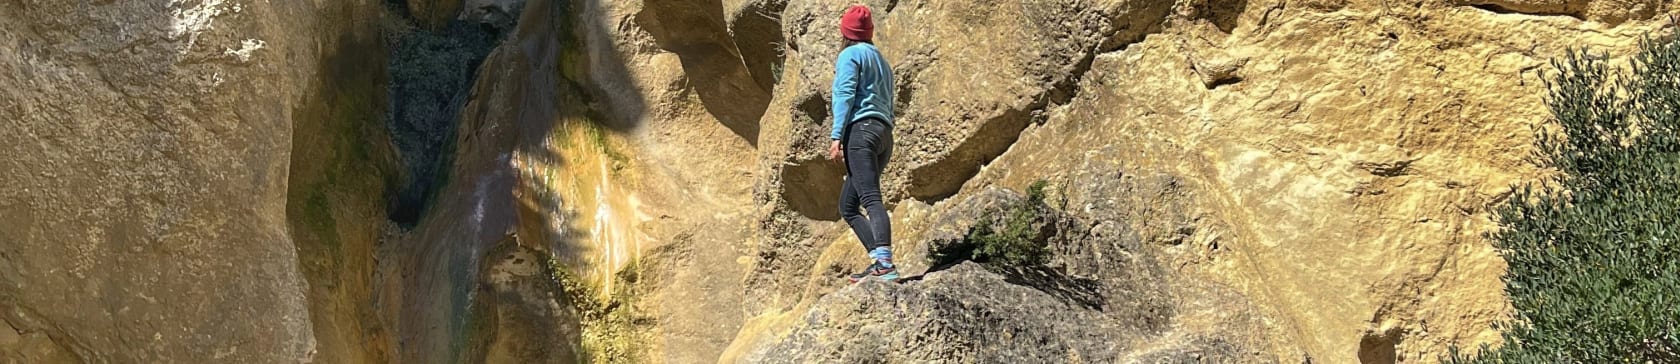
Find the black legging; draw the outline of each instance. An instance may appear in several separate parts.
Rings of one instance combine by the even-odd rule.
[[[891,126],[880,120],[869,118],[854,122],[847,126],[843,141],[847,175],[840,199],[840,213],[869,252],[878,247],[891,245],[891,222],[883,202],[880,187],[880,176],[891,155],[893,144]],[[859,212],[866,211],[867,217]]]

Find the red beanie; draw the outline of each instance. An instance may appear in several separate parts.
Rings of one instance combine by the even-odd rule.
[[[847,39],[855,41],[871,41],[874,29],[871,13],[868,7],[864,5],[854,5],[842,16],[840,29],[843,36]]]

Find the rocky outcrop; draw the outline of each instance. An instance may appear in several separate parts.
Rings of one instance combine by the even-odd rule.
[[[1488,324],[1504,316],[1499,258],[1479,235],[1493,226],[1484,208],[1504,198],[1507,186],[1542,174],[1525,161],[1530,126],[1544,122],[1542,75],[1546,60],[1573,46],[1623,53],[1643,34],[1664,27],[1669,6],[1651,1],[1583,5],[1579,16],[1559,17],[1513,5],[1429,1],[1403,6],[1379,2],[1118,2],[1082,1],[991,4],[901,1],[876,3],[879,44],[896,67],[902,116],[888,182],[894,221],[913,230],[946,206],[995,185],[1021,189],[1040,179],[1065,187],[1079,202],[1116,205],[1096,221],[1132,227],[1149,243],[1165,246],[1167,265],[1198,272],[1236,287],[1281,324],[1270,333],[1293,344],[1272,347],[1275,357],[1321,361],[1428,360],[1452,345],[1472,345],[1497,339]],[[840,285],[817,282],[818,273],[861,268],[835,260],[863,261],[844,227],[830,222],[833,196],[839,169],[821,160],[827,117],[825,95],[838,40],[831,30],[845,2],[792,2],[787,3],[782,18],[790,52],[764,124],[758,188],[759,239],[748,294],[768,298],[748,327],[776,327],[811,308]],[[1169,176],[1162,188],[1083,193],[1089,175]]]
[[[480,298],[488,309],[482,313],[483,328],[474,333],[484,346],[482,355],[465,361],[489,363],[567,363],[581,361],[579,318],[573,303],[554,276],[547,253],[527,246],[520,246],[516,239],[508,239],[501,242],[487,254],[487,262],[481,275],[486,282],[481,287]]]
[[[853,363],[946,362],[982,362],[987,363],[1032,362],[1112,363],[1119,362],[1271,362],[1264,356],[1220,338],[1177,335],[1151,340],[1142,333],[1120,329],[1126,322],[1125,313],[1094,309],[1032,287],[1011,283],[1012,278],[986,270],[975,263],[965,262],[946,270],[929,274],[925,279],[899,284],[872,280],[834,293],[824,299],[786,339],[754,351],[744,361],[766,363],[845,362]],[[1169,297],[1135,296],[1136,300],[1165,300]],[[1049,289],[1081,289],[1076,287],[1057,287]]]
[[[1630,20],[1648,19],[1664,10],[1659,2],[1628,0],[1601,1],[1597,0],[1457,0],[1454,4],[1470,6],[1491,12],[1523,14],[1541,16],[1565,16],[1585,21],[1589,20],[1615,24]]]
[[[833,293],[822,300],[801,325],[780,342],[768,346],[746,358],[750,362],[783,363],[834,362],[876,363],[883,362],[1117,362],[1123,353],[1134,348],[1130,344],[1138,334],[1116,329],[1117,323],[1125,321],[1076,302],[1069,302],[1031,287],[1009,283],[1006,277],[986,270],[975,263],[966,262],[905,284],[871,281]],[[1159,300],[1165,297],[1139,297],[1134,299]],[[1059,287],[1055,289],[1081,289],[1077,287]]]
[[[883,184],[889,201],[914,198],[931,203],[955,194],[965,180],[1006,149],[1047,104],[1067,101],[1067,87],[1082,74],[1097,51],[1136,39],[1156,26],[1166,13],[1165,6],[1135,2],[994,4],[989,6],[937,1],[889,2],[871,2],[877,14],[877,42],[894,65],[898,80],[898,106],[904,111],[896,134],[900,140]],[[839,219],[837,199],[843,167],[823,160],[830,118],[827,100],[834,58],[840,49],[837,15],[852,3],[841,1],[788,2],[781,14],[786,41],[786,60],[774,99],[762,122],[765,132],[760,138],[761,178],[754,194],[763,230],[759,252],[767,286],[799,286],[794,281],[815,256],[793,248],[812,235],[808,227],[790,221]]]
[[[1053,254],[1047,266],[982,264],[964,260],[949,262],[935,256],[961,255],[958,246],[969,243],[978,224],[998,223],[988,218],[1008,214],[1023,203],[1033,203],[1008,190],[988,188],[926,215],[927,225],[913,225],[900,247],[900,271],[910,275],[903,283],[869,281],[836,290],[815,300],[804,314],[786,327],[742,336],[727,359],[749,362],[1104,362],[1274,362],[1259,313],[1230,288],[1199,282],[1162,264],[1160,245],[1146,244],[1128,225],[1090,218],[1118,213],[1118,206],[1093,203],[1078,212],[1064,212],[1048,205],[1037,211],[1043,215],[1024,238],[1047,247]],[[1105,181],[1083,180],[1091,190],[1066,190],[1090,198],[1119,194],[1122,188],[1141,189],[1166,187],[1105,173]],[[822,270],[823,279],[839,280],[830,273],[848,271]]]
[[[759,81],[773,65],[762,63],[765,52],[747,39],[767,35],[739,33],[749,16],[738,1],[582,1],[577,29],[582,51],[567,76],[586,88],[589,114],[570,119],[576,125],[590,125],[546,138],[551,150],[566,157],[559,163],[536,163],[535,174],[553,176],[549,188],[567,201],[542,214],[561,217],[576,235],[562,243],[567,265],[584,272],[585,279],[600,285],[610,305],[636,308],[643,317],[629,320],[646,324],[626,327],[608,337],[585,338],[597,345],[635,348],[637,356],[655,362],[714,362],[745,319],[740,306],[749,302],[740,282],[746,278],[735,268],[751,239],[750,201],[761,123],[771,93]],[[620,285],[615,277],[628,273],[641,277],[634,289]],[[635,305],[613,297],[633,290]],[[644,336],[647,340],[622,346]]]

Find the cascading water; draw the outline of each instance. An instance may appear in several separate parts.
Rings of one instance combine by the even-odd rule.
[[[410,230],[388,239],[381,255],[382,273],[397,277],[381,306],[394,320],[402,362],[465,362],[476,344],[469,333],[474,318],[473,303],[480,300],[480,269],[484,255],[510,232],[514,223],[512,194],[514,175],[509,163],[514,134],[499,127],[474,128],[463,124],[466,109],[482,65],[505,36],[511,24],[455,19],[433,30],[411,25],[397,27],[387,36],[392,45],[388,68],[390,109],[385,122],[402,157],[407,182],[390,204],[389,217],[393,222]],[[404,1],[389,4],[400,11],[406,8]]]
[[[424,153],[438,153],[434,167],[408,165],[421,177],[430,172],[436,179],[411,184],[397,204],[415,210],[391,214],[398,224],[413,227],[388,241],[391,266],[382,270],[399,281],[383,306],[394,313],[402,362],[565,362],[579,359],[579,320],[573,309],[578,292],[563,292],[555,272],[579,270],[584,284],[610,294],[613,274],[633,257],[638,245],[616,243],[635,239],[633,200],[612,185],[624,155],[608,150],[610,135],[595,125],[582,86],[562,76],[562,60],[571,40],[567,1],[533,0],[504,43],[487,56],[470,87],[448,97],[439,90],[394,90],[406,84],[393,81],[393,94],[405,93],[411,102],[436,102],[417,111],[392,111],[393,116],[418,115],[421,122],[392,121],[393,128],[424,126],[436,112],[453,112],[449,141],[438,148],[423,144],[411,162],[428,158]],[[416,84],[439,84],[428,80]]]
[[[381,252],[381,270],[387,289],[379,303],[397,333],[400,362],[566,362],[588,360],[620,360],[637,339],[625,336],[617,320],[635,322],[638,312],[624,300],[633,299],[638,258],[649,238],[642,223],[653,220],[636,194],[642,182],[624,136],[640,111],[606,110],[595,100],[598,81],[590,63],[617,64],[617,60],[586,52],[578,33],[599,34],[597,29],[573,29],[573,13],[598,7],[593,1],[531,0],[503,42],[486,55],[474,56],[480,34],[459,35],[447,32],[477,32],[494,27],[453,24],[439,28],[442,34],[416,30],[418,39],[398,40],[398,52],[423,52],[393,55],[392,70],[392,128],[412,180],[393,204],[392,220],[403,229],[391,234]],[[438,79],[425,79],[427,67],[443,69]],[[436,58],[426,58],[424,52],[443,52]]]

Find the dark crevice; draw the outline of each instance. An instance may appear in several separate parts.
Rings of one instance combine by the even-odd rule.
[[[1208,89],[1217,89],[1223,86],[1232,85],[1242,82],[1243,78],[1239,76],[1228,76],[1230,77],[1221,78],[1214,81],[1207,86]]]
[[[1141,7],[1132,9],[1123,15],[1117,16],[1111,15],[1111,21],[1112,32],[1099,48],[1099,53],[1108,53],[1120,51],[1131,45],[1141,41],[1148,35],[1161,32],[1165,22],[1172,9],[1172,2],[1145,2]]]
[[[389,15],[396,16],[406,19],[411,19],[410,10],[407,1],[403,0],[384,0],[383,2],[386,7],[391,10]]]
[[[1497,14],[1516,14],[1534,16],[1560,16],[1573,18],[1582,21],[1586,20],[1585,15],[1579,10],[1556,9],[1552,10],[1521,10],[1509,8],[1499,4],[1489,3],[1469,4],[1470,7]]]
[[[1202,3],[1202,5],[1198,12],[1201,18],[1209,21],[1222,31],[1228,34],[1232,32],[1236,27],[1239,16],[1246,11],[1248,4],[1248,0],[1215,0]]]
[[[1402,340],[1401,333],[1397,330],[1392,329],[1382,332],[1369,332],[1361,337],[1358,355],[1360,364],[1392,364],[1398,362],[1397,348]]]
[[[1079,83],[1092,68],[1099,52],[1091,51],[1076,64],[1074,69],[1070,76],[1057,83],[1054,87],[1048,94],[1047,102],[1035,106],[1033,109],[1041,109],[1053,105],[1065,105],[1078,95],[1079,89]]]
[[[1390,162],[1361,162],[1355,163],[1356,167],[1366,170],[1373,175],[1383,177],[1397,177],[1410,174],[1411,166],[1416,160],[1412,159],[1410,160],[1402,160]]]
[[[508,27],[459,20],[454,20],[435,30],[410,25],[396,29],[385,29],[392,44],[387,65],[389,108],[385,124],[400,155],[404,172],[404,184],[390,204],[388,219],[406,227],[413,227],[444,183],[451,165],[457,126],[462,108],[466,103],[479,66],[504,37]],[[395,13],[406,14],[404,1],[388,1]]]
[[[896,77],[897,86],[894,94],[895,98],[894,110],[907,110],[913,103],[917,94],[918,89],[910,86],[916,83],[920,73],[920,69],[911,71],[900,71]]]
[[[829,107],[827,100],[820,96],[813,94],[805,96],[802,101],[797,104],[795,117],[803,116],[809,120],[796,120],[799,122],[804,122],[827,126],[830,119],[832,111]]]
[[[750,74],[759,87],[773,94],[774,87],[782,76],[782,70],[786,56],[786,41],[782,32],[782,13],[786,6],[786,2],[776,1],[760,1],[748,5],[731,25],[731,32]]]

